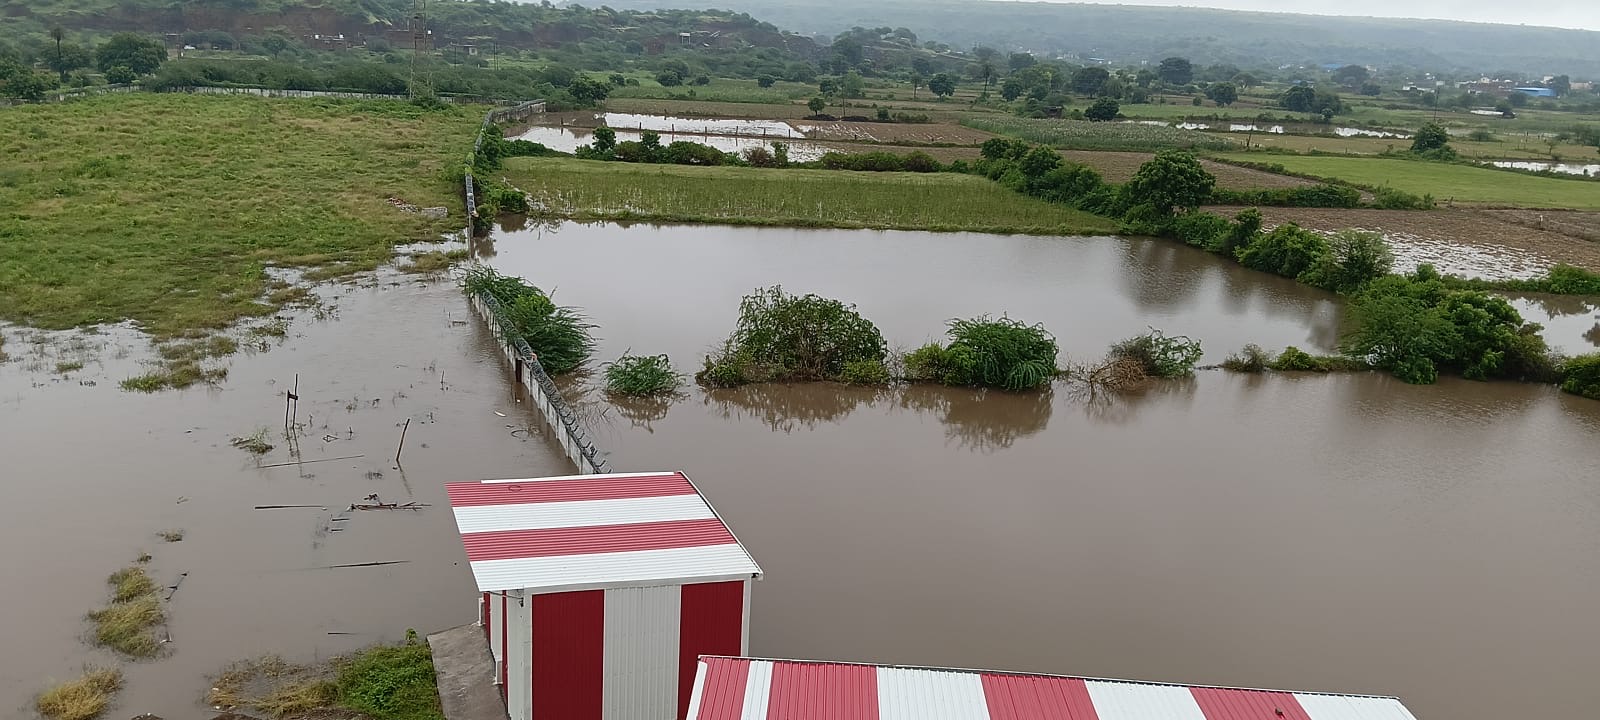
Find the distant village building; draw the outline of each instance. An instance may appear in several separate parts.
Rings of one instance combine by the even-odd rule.
[[[1554,98],[1558,96],[1553,89],[1544,87],[1515,87],[1514,91],[1533,97],[1546,98]]]
[[[355,40],[347,37],[343,34],[332,35],[320,34],[312,34],[302,37],[303,43],[307,48],[325,50],[347,50],[355,45]]]

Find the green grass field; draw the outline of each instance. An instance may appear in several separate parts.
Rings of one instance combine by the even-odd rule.
[[[1389,186],[1415,194],[1431,194],[1441,202],[1450,201],[1488,206],[1600,210],[1600,183],[1578,179],[1571,180],[1540,177],[1465,165],[1386,158],[1366,158],[1282,155],[1251,153],[1232,153],[1217,156],[1225,159],[1280,164],[1290,171],[1325,178],[1334,178],[1369,186]]]
[[[270,313],[290,295],[272,291],[265,267],[316,267],[328,275],[372,268],[391,259],[393,245],[433,238],[463,225],[458,189],[441,172],[464,157],[482,115],[473,107],[428,112],[396,102],[304,101],[246,97],[136,94],[98,97],[78,102],[0,109],[0,293],[0,319],[51,329],[132,319],[158,339],[225,327],[244,317]],[[386,201],[393,196],[419,206],[451,206],[451,219],[437,222],[397,210]]]
[[[877,173],[841,171],[645,165],[552,158],[516,158],[508,161],[505,175],[512,183],[532,194],[549,215],[580,220],[641,220],[777,226],[858,228],[1074,235],[1113,233],[1117,226],[1106,219],[1016,193],[983,178],[957,174]]]

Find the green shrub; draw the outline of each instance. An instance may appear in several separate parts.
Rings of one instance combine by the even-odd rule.
[[[1554,363],[1536,325],[1525,324],[1520,315],[1504,298],[1473,290],[1452,290],[1439,280],[1422,280],[1390,275],[1374,282],[1351,302],[1350,311],[1356,327],[1343,341],[1342,348],[1347,355],[1370,359],[1375,366],[1389,370],[1406,382],[1432,383],[1440,370],[1455,372],[1467,378],[1481,380],[1500,377],[1537,377],[1553,375]]]
[[[683,377],[672,369],[669,358],[665,355],[641,356],[624,353],[619,359],[607,364],[604,369],[607,391],[614,394],[629,396],[651,396],[670,395],[676,392],[682,384]]]
[[[1566,361],[1561,370],[1562,379],[1560,386],[1563,391],[1588,398],[1600,400],[1600,353],[1592,353],[1572,358]]]
[[[904,361],[908,380],[943,384],[953,386],[964,386],[973,385],[978,361],[976,354],[969,347],[963,346],[946,347],[937,343],[929,343],[907,355]]]
[[[1196,211],[1180,215],[1171,225],[1171,233],[1178,239],[1189,245],[1207,249],[1219,245],[1224,237],[1232,230],[1233,226],[1226,218],[1207,212]]]
[[[1248,208],[1238,213],[1227,233],[1218,237],[1216,241],[1205,249],[1230,257],[1235,257],[1238,250],[1248,245],[1259,235],[1264,219],[1257,208]]]
[[[1112,345],[1109,355],[1114,359],[1128,359],[1137,362],[1148,376],[1168,378],[1191,375],[1203,353],[1200,342],[1184,336],[1167,336],[1160,330],[1152,328],[1148,333],[1130,338]]]
[[[1351,187],[1328,184],[1318,184],[1286,188],[1250,190],[1213,189],[1211,203],[1221,204],[1321,208],[1354,208],[1360,206],[1361,192]]]
[[[882,361],[869,359],[846,361],[838,378],[841,383],[856,385],[884,385],[889,383],[891,379],[888,368]]]
[[[1329,372],[1328,364],[1320,358],[1307,353],[1294,346],[1289,346],[1269,364],[1270,369],[1281,371],[1296,371]]]
[[[1422,210],[1431,209],[1436,206],[1436,202],[1432,194],[1417,195],[1393,188],[1385,186],[1373,189],[1374,201],[1374,206],[1380,209],[1403,210]]]
[[[497,301],[506,332],[517,336],[527,343],[545,370],[553,375],[574,371],[590,358],[594,348],[594,341],[590,331],[594,328],[576,309],[557,305],[543,291],[516,278],[502,275],[487,266],[475,265],[467,270],[464,286],[467,295],[485,294]]]
[[[1542,284],[1542,291],[1558,294],[1593,295],[1600,295],[1600,275],[1571,265],[1557,264],[1549,270]]]
[[[1275,228],[1272,232],[1258,235],[1246,245],[1235,252],[1240,263],[1250,268],[1291,278],[1298,278],[1313,267],[1323,262],[1330,252],[1328,242],[1319,234],[1303,229],[1291,222]]]
[[[972,319],[958,319],[950,321],[946,335],[952,340],[948,349],[965,357],[969,352],[974,362],[969,384],[1012,391],[1023,391],[1048,385],[1058,372],[1056,362],[1058,347],[1054,337],[1040,325],[1030,325],[1005,317],[995,319],[982,316]]]
[[[903,163],[904,170],[911,172],[928,173],[939,172],[944,169],[936,159],[924,152],[915,151],[905,156]]]
[[[1272,360],[1271,356],[1258,345],[1254,344],[1247,344],[1237,353],[1231,355],[1221,364],[1224,369],[1235,372],[1254,373],[1260,373],[1268,368]]]
[[[1334,234],[1326,240],[1328,251],[1319,256],[1315,264],[1299,278],[1304,283],[1345,294],[1358,292],[1373,280],[1388,275],[1392,268],[1394,257],[1381,233],[1351,229],[1345,229]]]
[[[785,293],[779,285],[744,296],[736,329],[721,349],[707,360],[706,367],[695,378],[712,386],[732,386],[746,383],[779,380],[838,380],[847,363],[864,360],[883,362],[887,354],[886,342],[874,324],[860,316],[853,305],[811,294],[802,296]]]

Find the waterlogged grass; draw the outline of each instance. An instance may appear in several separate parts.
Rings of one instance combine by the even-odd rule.
[[[441,173],[449,163],[459,163],[482,116],[474,108],[453,108],[429,113],[395,102],[277,100],[247,97],[133,94],[101,96],[78,102],[9,108],[0,118],[0,319],[51,329],[132,319],[159,339],[225,327],[241,318],[272,313],[267,266],[325,266],[353,273],[388,261],[394,244],[432,239],[461,225],[457,189]],[[390,196],[421,206],[451,206],[455,218],[437,222],[389,206]]]
[[[881,173],[811,170],[637,165],[556,158],[516,158],[507,161],[506,177],[531,194],[545,214],[579,220],[640,220],[774,226],[858,228],[1043,234],[1100,234],[1115,232],[1115,223],[1090,214],[1015,193],[981,177],[944,173]]]
[[[1130,150],[1147,151],[1170,148],[1225,150],[1239,146],[1230,139],[1197,131],[1131,122],[1097,122],[1063,119],[1033,119],[995,116],[962,119],[962,124],[968,127],[1067,149],[1102,150]]]
[[[1580,179],[1547,178],[1458,164],[1419,161],[1391,158],[1366,158],[1315,156],[1266,155],[1254,153],[1234,153],[1221,156],[1226,159],[1281,164],[1287,171],[1325,178],[1335,178],[1366,186],[1388,186],[1417,195],[1431,194],[1441,202],[1450,201],[1503,207],[1556,208],[1591,210],[1600,209],[1600,184]]]
[[[205,700],[214,707],[248,709],[270,717],[302,716],[343,717],[357,715],[374,720],[442,720],[430,649],[410,630],[402,644],[374,646],[349,656],[309,665],[292,665],[273,655],[232,665],[214,680]]]
[[[118,571],[107,579],[112,588],[112,603],[105,608],[89,613],[89,618],[95,625],[93,637],[96,643],[135,658],[155,657],[160,646],[152,629],[165,620],[156,586],[141,566],[132,566]]]
[[[84,675],[74,680],[56,685],[41,693],[36,700],[35,707],[41,715],[52,720],[92,720],[102,715],[109,706],[114,695],[121,688],[123,681],[121,670],[112,668],[86,668]]]

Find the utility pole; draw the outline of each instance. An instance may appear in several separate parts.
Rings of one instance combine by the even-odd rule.
[[[425,15],[425,0],[416,0],[414,7],[414,12],[410,20],[410,26],[413,49],[410,68],[410,79],[408,83],[408,98],[415,99],[415,93],[417,61],[422,41],[425,37],[426,30]]]

